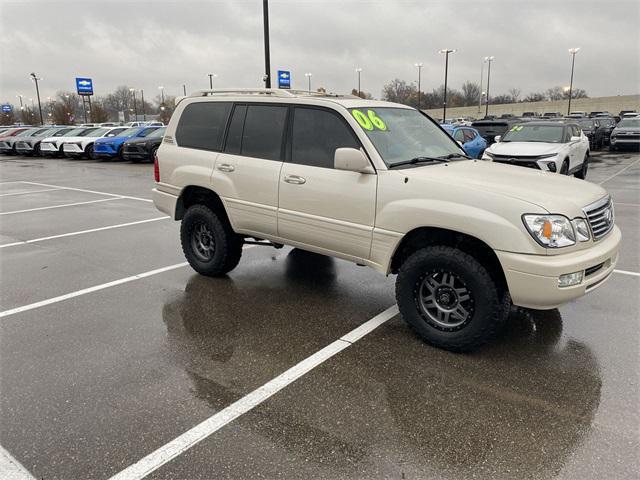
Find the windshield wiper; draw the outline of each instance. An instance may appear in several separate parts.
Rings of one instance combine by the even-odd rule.
[[[447,163],[448,159],[441,157],[437,157],[419,156],[411,159],[394,163],[388,166],[389,168],[393,168],[398,166],[418,164],[419,163]]]
[[[458,153],[452,153],[447,155],[436,157],[438,158],[446,160],[455,158],[459,158],[470,159],[470,157],[469,156]]]

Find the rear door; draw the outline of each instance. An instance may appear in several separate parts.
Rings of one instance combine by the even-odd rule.
[[[279,177],[284,155],[284,142],[289,106],[280,104],[238,104],[234,106],[223,152],[218,157],[212,177],[214,188],[222,198],[235,231],[248,234],[277,236],[277,214]]]
[[[362,148],[350,125],[334,110],[316,107],[297,106],[293,109],[287,158],[282,168],[280,179],[278,218],[278,233],[282,238],[343,255],[364,259],[369,259],[375,214],[377,175],[333,169],[335,149],[343,147]]]

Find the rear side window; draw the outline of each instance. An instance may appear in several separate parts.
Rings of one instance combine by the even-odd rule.
[[[202,102],[198,103],[193,103],[185,107],[180,118],[176,131],[176,139],[179,146],[207,150],[219,151],[221,147],[227,120],[232,104],[225,102]]]
[[[460,129],[456,131],[454,135],[454,139],[457,141],[462,142],[464,141],[464,131],[461,129]]]
[[[295,109],[293,124],[291,163],[327,168],[334,168],[334,155],[337,148],[347,147],[360,148],[359,143],[351,130],[345,122],[335,114],[325,110],[299,107]]]
[[[244,125],[241,146],[241,155],[271,160],[281,160],[282,156],[283,140],[286,124],[288,106],[248,105]]]
[[[471,141],[472,141],[475,139],[476,135],[474,131],[469,129],[464,129],[464,141],[465,143]]]

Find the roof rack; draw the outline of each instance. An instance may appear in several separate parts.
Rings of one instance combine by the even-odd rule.
[[[227,95],[264,95],[282,97],[290,97],[295,95],[287,90],[262,88],[234,88],[232,89],[215,89],[201,90],[193,92],[188,96],[204,96]]]

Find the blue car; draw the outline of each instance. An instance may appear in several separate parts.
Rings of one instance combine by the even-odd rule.
[[[440,125],[448,134],[461,143],[464,150],[470,157],[478,159],[481,158],[484,151],[487,147],[487,142],[476,129],[466,126],[458,126],[447,124]]]
[[[122,159],[123,144],[126,141],[133,138],[141,138],[145,137],[160,127],[156,126],[146,126],[144,127],[133,127],[127,129],[115,136],[111,137],[98,138],[94,143],[94,150],[93,150],[95,158],[104,159]]]

